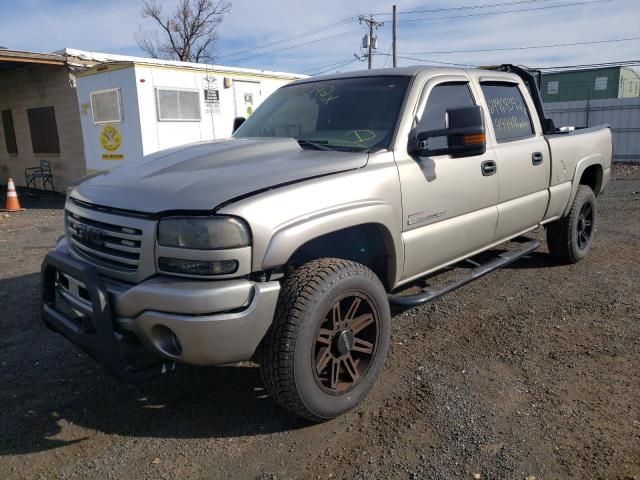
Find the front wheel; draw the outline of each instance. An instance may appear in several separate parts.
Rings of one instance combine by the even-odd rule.
[[[569,214],[565,217],[552,223],[547,226],[547,241],[550,253],[556,258],[567,263],[577,263],[588,255],[592,245],[597,219],[596,197],[593,191],[587,185],[579,185]]]
[[[333,418],[357,406],[373,386],[385,361],[390,340],[390,313],[385,289],[375,274],[365,266],[354,262],[337,259],[319,259],[303,265],[284,280],[273,324],[264,340],[261,358],[261,373],[266,388],[277,403],[294,414],[313,421],[321,421]]]

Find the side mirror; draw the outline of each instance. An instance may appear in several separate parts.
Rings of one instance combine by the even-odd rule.
[[[233,128],[232,133],[235,133],[238,128],[246,121],[246,118],[244,117],[235,117],[233,123]]]
[[[416,142],[412,153],[423,156],[450,155],[454,157],[474,156],[484,154],[486,150],[486,140],[483,113],[481,106],[447,109],[448,128],[444,129],[422,132],[417,133]],[[430,148],[428,139],[437,137],[446,137],[447,147]]]

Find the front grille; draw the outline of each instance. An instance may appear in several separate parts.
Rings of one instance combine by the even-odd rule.
[[[73,212],[66,211],[66,225],[69,242],[76,253],[86,258],[93,263],[108,268],[113,268],[130,273],[136,272],[140,263],[140,254],[142,246],[143,234],[141,229],[93,220]]]

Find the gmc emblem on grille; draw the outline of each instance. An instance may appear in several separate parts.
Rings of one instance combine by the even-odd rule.
[[[90,245],[99,246],[104,246],[104,233],[101,231],[87,226],[81,225],[77,225],[75,230],[77,235],[86,243]]]

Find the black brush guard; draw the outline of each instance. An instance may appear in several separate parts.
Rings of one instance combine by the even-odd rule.
[[[52,251],[44,259],[41,271],[41,311],[43,320],[48,327],[64,336],[95,359],[106,371],[122,381],[132,383],[144,381],[175,369],[175,363],[170,361],[157,363],[140,369],[135,369],[128,365],[118,353],[116,332],[114,331],[108,293],[102,280],[95,267],[79,261],[59,251]],[[56,304],[56,272],[64,273],[71,276],[84,284],[92,304],[92,315],[88,316],[88,322],[77,322],[67,316]]]

